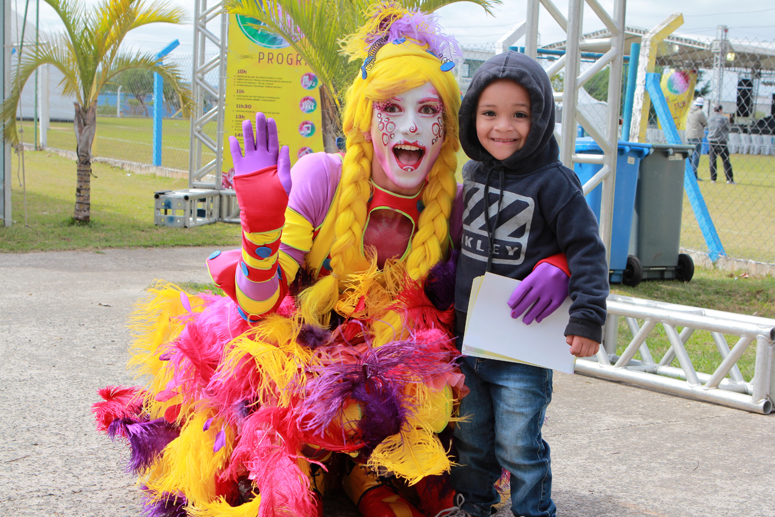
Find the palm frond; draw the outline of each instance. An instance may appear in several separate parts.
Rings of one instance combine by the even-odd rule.
[[[424,12],[434,12],[440,8],[454,3],[467,2],[476,4],[483,8],[488,15],[493,15],[492,8],[497,5],[501,4],[502,0],[405,0],[402,2],[405,7],[412,9],[418,9]]]
[[[168,2],[154,2],[148,6],[144,0],[136,3],[136,21],[132,28],[137,28],[141,26],[153,23],[167,23],[176,24],[185,23],[187,19],[186,11],[181,7],[176,7]]]
[[[145,69],[159,74],[164,81],[170,85],[179,97],[184,116],[189,116],[193,106],[193,99],[189,87],[184,84],[181,70],[178,64],[160,62],[153,53],[137,52],[131,53],[122,51],[114,60],[111,67],[106,70],[102,87],[121,73],[131,69]]]
[[[47,64],[57,68],[63,75],[62,83],[64,95],[75,95],[77,102],[82,103],[78,86],[79,82],[78,69],[74,66],[75,60],[68,47],[59,45],[40,45],[37,50],[33,49],[23,54],[21,63],[15,70],[10,93],[0,108],[4,122],[4,135],[7,140],[14,143],[18,143],[18,134],[16,130],[16,115],[21,94],[27,82],[36,69]],[[62,34],[53,41],[59,39],[66,40],[67,36]]]

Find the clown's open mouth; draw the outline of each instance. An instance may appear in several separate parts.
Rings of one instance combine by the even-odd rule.
[[[402,143],[394,146],[392,151],[399,167],[403,170],[409,169],[412,170],[416,169],[419,165],[425,153],[425,148],[415,143]]]

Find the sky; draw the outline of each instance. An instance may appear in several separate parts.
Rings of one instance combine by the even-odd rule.
[[[626,8],[626,25],[650,29],[675,12],[683,12],[684,24],[676,32],[680,34],[711,38],[715,37],[717,24],[726,24],[729,29],[729,38],[753,41],[775,41],[775,4],[758,0],[740,0],[733,2],[725,0],[628,0]],[[465,47],[476,47],[493,43],[525,19],[527,2],[523,0],[503,0],[502,4],[493,10],[493,16],[487,15],[482,8],[472,3],[462,2],[442,8],[437,11],[442,25]],[[167,25],[161,31],[159,25],[134,30],[125,42],[136,49],[151,51],[160,50],[176,38],[181,44],[174,52],[180,55],[190,55],[193,51],[193,0],[168,0],[171,4],[184,7],[189,14],[189,23],[181,26]],[[565,40],[565,33],[542,6],[539,17],[540,45]],[[41,1],[40,28],[44,30],[59,29],[61,25],[52,9]],[[584,15],[583,33],[604,28],[602,24],[587,6]],[[24,10],[25,0],[11,0],[13,8],[21,14]],[[560,12],[567,13],[567,0],[553,0]],[[601,5],[612,15],[613,0],[600,0]],[[35,1],[30,2],[29,20],[34,20]],[[99,0],[79,0],[91,5],[97,4]]]

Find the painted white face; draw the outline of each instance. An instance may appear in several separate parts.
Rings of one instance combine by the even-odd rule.
[[[424,181],[438,156],[444,141],[443,113],[444,108],[440,95],[430,82],[381,102],[374,102],[372,120],[371,135],[376,159],[389,180],[400,189],[414,189]]]

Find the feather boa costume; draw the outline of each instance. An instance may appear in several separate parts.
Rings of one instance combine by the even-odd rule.
[[[459,91],[447,63],[457,47],[454,41],[440,35],[434,17],[385,4],[375,10],[369,24],[345,43],[353,57],[364,59],[364,67],[349,92],[344,122],[349,147],[344,159],[321,153],[302,158],[292,171],[293,189],[287,195],[277,180],[276,169],[235,177],[235,188],[242,215],[243,249],[213,254],[207,262],[215,282],[228,295],[188,294],[172,284],[157,283],[136,309],[131,324],[135,337],[129,366],[148,382],[145,387],[107,387],[99,392],[104,400],[93,405],[98,430],[130,444],[129,470],[140,477],[148,516],[314,516],[320,514],[320,474],[328,469],[332,453],[344,453],[373,472],[388,473],[408,485],[427,483],[450,469],[449,453],[438,436],[452,418],[455,403],[463,394],[463,380],[454,363],[458,353],[452,340],[455,259],[449,259],[449,221],[457,188],[455,182]],[[377,251],[367,249],[363,238],[376,188],[369,180],[373,149],[364,135],[371,126],[372,104],[430,82],[444,101],[445,142],[422,191],[410,241],[404,256],[377,268]]]

